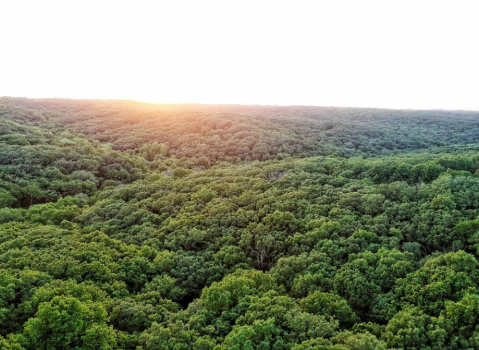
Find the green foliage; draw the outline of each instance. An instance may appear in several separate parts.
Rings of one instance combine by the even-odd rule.
[[[79,350],[94,349],[117,349],[116,335],[112,328],[107,326],[106,321],[107,317],[107,313],[101,305],[90,301],[84,302],[72,297],[57,296],[50,302],[40,304],[38,311],[33,318],[29,319],[25,324],[24,329],[24,341],[26,349],[36,349],[40,348],[49,349],[74,348]]]
[[[0,348],[12,350],[49,349],[201,350],[244,349],[324,350],[443,349],[479,349],[479,218],[479,115],[475,113],[438,111],[396,111],[308,107],[217,106],[174,106],[141,104],[129,101],[79,101],[0,98]]]
[[[300,303],[301,308],[308,313],[319,314],[329,317],[334,317],[343,325],[353,325],[358,319],[350,307],[345,300],[338,296],[333,294],[318,292],[318,291],[309,295],[301,300]]]
[[[208,288],[204,289],[201,297],[207,309],[217,313],[228,310],[236,306],[240,299],[245,296],[248,295],[263,293],[270,290],[277,290],[278,288],[270,276],[254,270],[238,270],[233,274],[226,277],[223,281],[214,283]]]

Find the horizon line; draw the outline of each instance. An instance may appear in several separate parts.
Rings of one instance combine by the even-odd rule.
[[[0,99],[16,99],[39,100],[62,100],[85,101],[109,101],[126,102],[145,103],[143,104],[178,106],[196,105],[213,106],[224,106],[265,107],[307,107],[330,108],[358,109],[393,110],[422,111],[439,111],[462,112],[479,112],[479,107],[476,109],[463,109],[459,108],[455,109],[441,108],[420,108],[406,107],[400,108],[394,107],[350,106],[329,105],[299,104],[259,104],[237,103],[221,103],[199,102],[177,102],[173,103],[165,102],[155,102],[121,98],[88,98],[66,97],[37,97],[15,96],[9,96],[5,95],[0,97]]]

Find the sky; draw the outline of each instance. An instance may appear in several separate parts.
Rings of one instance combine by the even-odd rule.
[[[479,28],[477,0],[437,0],[325,1],[211,0],[129,1],[114,0],[50,1],[5,0],[0,2],[0,30],[1,36],[0,67],[0,96],[51,97],[110,99],[126,99],[159,103],[210,103],[280,105],[303,105],[433,109],[456,109],[479,110]]]

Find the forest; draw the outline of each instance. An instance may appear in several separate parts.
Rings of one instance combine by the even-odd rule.
[[[479,349],[479,112],[394,110],[303,106],[161,105],[128,101],[0,98],[0,350],[96,350],[294,350]]]

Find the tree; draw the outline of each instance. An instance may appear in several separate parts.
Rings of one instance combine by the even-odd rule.
[[[107,318],[107,314],[101,304],[91,302],[82,302],[76,298],[65,296],[57,296],[52,301],[40,304],[38,311],[35,316],[27,321],[24,328],[25,347],[28,349],[69,349],[74,348],[79,350],[96,349],[108,350],[117,348],[117,336],[113,329],[106,324]]]

